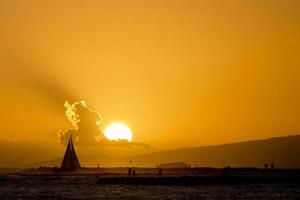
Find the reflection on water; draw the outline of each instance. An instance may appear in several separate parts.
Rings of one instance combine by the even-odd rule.
[[[204,199],[300,199],[300,185],[284,184],[254,185],[238,185],[226,186],[222,185],[196,186],[143,186],[115,185],[96,185],[96,176],[54,176],[10,175],[8,176],[2,176],[0,183],[0,199],[121,199]]]

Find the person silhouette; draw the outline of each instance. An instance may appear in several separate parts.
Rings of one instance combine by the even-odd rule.
[[[128,176],[131,176],[132,172],[132,168],[129,168],[128,171]]]
[[[136,171],[134,169],[132,172],[132,176],[136,176]]]
[[[162,171],[164,170],[160,169],[159,169],[158,174],[161,178],[162,175]]]

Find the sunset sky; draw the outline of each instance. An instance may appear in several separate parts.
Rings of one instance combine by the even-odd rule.
[[[111,122],[123,122],[133,131],[133,141],[147,144],[160,149],[218,144],[296,134],[300,134],[300,0],[214,0],[210,1],[192,0],[140,0],[38,1],[0,0],[0,109],[0,140],[11,142],[22,141],[38,143],[59,144],[59,130],[72,127],[65,115],[64,102],[84,100],[89,107],[101,114],[103,122],[100,126],[103,131]]]

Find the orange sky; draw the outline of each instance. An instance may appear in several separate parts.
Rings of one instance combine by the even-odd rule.
[[[151,0],[37,1],[0,0],[0,102],[1,114],[0,139],[41,142],[58,143],[57,130],[71,127],[64,115],[63,100],[85,100],[90,107],[100,112],[104,121],[102,128],[115,121],[125,122],[134,132],[133,141],[146,143],[160,149],[224,143],[300,133],[300,0],[215,0],[211,1],[189,0],[179,1]]]

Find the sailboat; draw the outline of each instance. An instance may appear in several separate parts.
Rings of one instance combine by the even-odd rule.
[[[67,148],[65,152],[61,167],[61,170],[64,171],[73,171],[77,170],[81,168],[80,163],[77,156],[74,148],[72,138],[72,134],[68,142]]]

